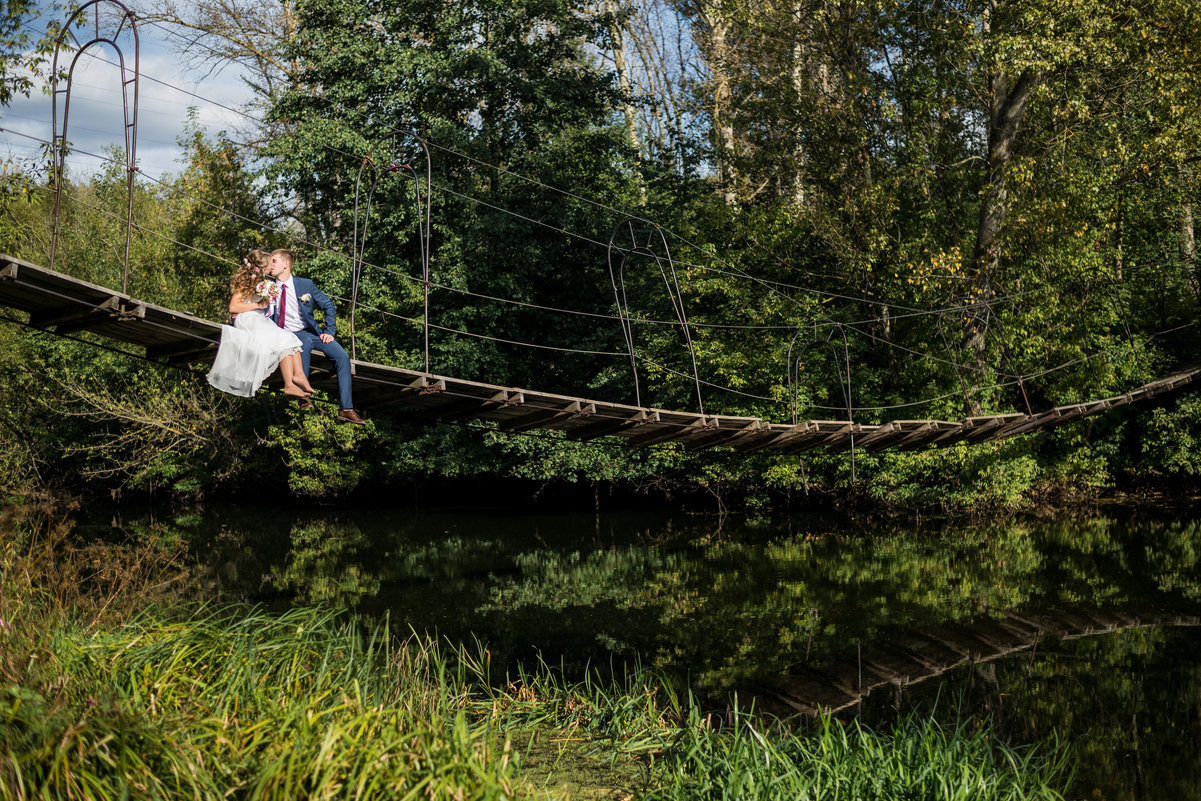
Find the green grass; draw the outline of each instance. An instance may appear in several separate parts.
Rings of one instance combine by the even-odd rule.
[[[510,676],[495,676],[484,644],[448,644],[346,619],[328,611],[301,608],[277,616],[259,609],[153,604],[135,593],[127,572],[106,563],[107,586],[122,592],[85,601],[96,587],[68,570],[70,560],[45,561],[53,549],[9,538],[0,552],[0,799],[30,799],[457,799],[779,799],[1052,800],[1066,781],[1067,750],[1018,750],[1002,745],[988,729],[943,729],[928,721],[910,720],[886,734],[826,719],[813,727],[786,726],[739,710],[711,716],[662,678],[640,670],[591,671],[581,680],[567,679],[563,670],[538,662]],[[155,569],[153,587],[163,587],[163,571]],[[135,554],[131,564],[148,565],[146,554]]]
[[[298,610],[277,617],[249,609],[198,612],[183,623],[165,623],[147,615],[106,633],[59,627],[24,674],[25,680],[1,696],[0,784],[18,798],[399,798],[496,799],[512,797],[514,766],[504,743],[491,738],[487,722],[472,721],[460,686],[449,680],[438,649],[414,639],[396,646],[386,628],[365,632],[314,610]]]

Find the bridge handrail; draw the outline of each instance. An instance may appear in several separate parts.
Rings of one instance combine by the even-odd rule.
[[[610,235],[607,251],[607,261],[621,328],[630,360],[635,392],[635,405],[643,406],[637,369],[638,358],[634,344],[632,324],[625,282],[625,266],[633,255],[648,256],[653,259],[664,283],[668,299],[681,327],[691,364],[699,412],[704,415],[704,405],[695,351],[685,308],[669,246],[661,228],[656,224],[639,217],[631,216],[619,223]],[[631,247],[618,247],[617,240],[623,229],[629,234]],[[635,229],[635,223],[646,225],[646,241],[642,244]],[[662,256],[653,247],[656,237],[662,249]],[[621,254],[615,270],[614,252]]]
[[[52,115],[52,147],[54,154],[54,194],[53,227],[50,252],[50,268],[54,269],[60,226],[62,187],[67,151],[67,135],[71,95],[75,68],[80,57],[94,44],[110,44],[118,55],[121,80],[127,180],[127,209],[122,292],[128,292],[129,262],[133,225],[134,176],[137,171],[136,156],[138,106],[138,92],[140,76],[140,47],[136,21],[133,12],[118,0],[91,0],[75,11],[56,37],[51,73]],[[92,39],[78,47],[67,73],[67,88],[59,89],[59,58],[65,39],[68,35],[78,44],[72,28],[82,21],[89,9],[93,12],[95,33]],[[119,7],[119,23],[109,37],[100,34],[100,4],[110,4]],[[134,55],[132,78],[126,79],[127,69],[124,53],[116,41],[127,24],[133,37]],[[65,94],[62,135],[58,131],[58,102],[60,94]],[[131,83],[133,87],[133,110],[131,119],[128,90]]]
[[[372,156],[378,146],[387,143],[392,143],[391,153],[395,154],[395,143],[399,136],[410,136],[421,146],[425,159],[424,194],[422,190],[422,182],[416,167],[409,163],[399,164],[391,157],[386,168],[393,173],[406,169],[414,179],[416,213],[422,272],[423,296],[423,344],[424,372],[430,373],[430,330],[429,307],[431,249],[430,245],[431,221],[432,166],[428,141],[414,132],[394,128],[390,133],[375,142],[361,162],[355,186],[354,223],[352,246],[352,272],[350,324],[351,357],[357,360],[356,325],[356,312],[373,197],[380,177],[380,168]],[[360,235],[360,202],[363,174],[369,164],[372,168],[370,186],[367,193]]]

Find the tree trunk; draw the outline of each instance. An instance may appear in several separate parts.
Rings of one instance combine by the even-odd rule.
[[[636,111],[629,99],[632,95],[632,88],[626,61],[626,52],[624,31],[615,23],[611,27],[610,34],[613,40],[613,52],[614,64],[619,87],[624,97],[622,105],[622,109],[625,119],[626,138],[631,148],[640,153],[641,147],[638,135],[636,121]],[[618,10],[617,0],[605,0],[605,11],[611,14],[616,14]]]
[[[727,205],[734,205],[737,199],[736,186],[736,168],[733,162],[735,133],[732,122],[732,90],[726,67],[728,62],[727,53],[728,24],[723,20],[715,16],[709,20],[709,64],[711,77],[716,166],[723,199]]]
[[[976,242],[973,253],[974,296],[970,301],[965,344],[979,365],[983,365],[989,302],[994,295],[1002,242],[1001,236],[1008,211],[1008,168],[1019,128],[1034,91],[1042,80],[1042,73],[1027,71],[1022,74],[1011,88],[1008,77],[1002,72],[991,73],[988,78],[990,100],[988,133],[987,184],[979,218]]]
[[[1198,278],[1196,273],[1195,252],[1194,217],[1191,201],[1186,199],[1181,203],[1180,220],[1180,246],[1182,265],[1186,279],[1196,293],[1198,290]]]

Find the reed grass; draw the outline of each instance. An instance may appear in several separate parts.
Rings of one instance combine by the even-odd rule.
[[[13,798],[377,799],[390,798],[498,799],[512,797],[513,766],[503,745],[490,736],[487,723],[469,719],[459,688],[448,682],[442,654],[431,643],[413,638],[396,646],[386,627],[366,631],[317,610],[297,610],[278,616],[245,609],[199,610],[182,623],[165,623],[148,614],[104,634],[60,627],[41,649],[29,648],[29,654],[44,653],[49,669],[27,673],[20,695],[1,698],[0,785]]]
[[[913,799],[1025,801],[1057,801],[1070,776],[1068,753],[1061,749],[1017,749],[998,742],[990,729],[963,726],[947,730],[932,722],[908,719],[889,733],[877,733],[852,722],[847,725],[828,717],[820,721],[816,731],[803,733],[763,727],[765,722],[743,712],[734,712],[728,724],[716,729],[693,712],[661,760],[662,777],[641,797],[658,801],[682,799],[721,799],[799,801],[826,799],[854,799],[858,801]]]
[[[913,719],[887,735],[826,719],[813,731],[797,731],[737,709],[715,718],[663,677],[635,667],[613,667],[570,680],[563,669],[538,661],[498,677],[484,643],[450,644],[349,620],[331,611],[296,609],[280,615],[238,606],[126,607],[124,621],[113,621],[116,602],[82,607],[71,602],[67,583],[39,581],[38,561],[50,552],[36,538],[23,554],[10,538],[0,553],[0,799],[173,799],[449,799],[579,798],[700,799],[981,799],[1056,799],[1068,775],[1066,750],[1020,750],[1004,746],[986,729],[945,729]]]

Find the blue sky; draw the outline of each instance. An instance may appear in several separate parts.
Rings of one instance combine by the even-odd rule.
[[[140,73],[136,156],[142,173],[157,178],[183,171],[178,140],[185,130],[189,107],[194,107],[199,126],[211,134],[224,130],[232,132],[248,127],[246,118],[236,113],[251,97],[234,67],[212,74],[188,69],[171,46],[172,35],[159,26],[143,24],[138,29]],[[85,154],[102,154],[106,147],[123,144],[122,102],[116,51],[108,45],[93,45],[80,57],[73,77],[67,133],[75,151],[68,161],[68,172],[78,180],[101,169],[103,161]],[[27,98],[16,96],[9,105],[0,109],[0,160],[26,161],[39,155],[42,140],[51,140],[52,100],[38,88]],[[37,38],[52,19],[66,20],[65,16],[44,13],[25,26]],[[132,37],[119,38],[128,66],[133,64]],[[59,63],[69,67],[71,54],[64,52]],[[63,104],[60,100],[58,126],[62,127]],[[80,33],[81,42],[87,41],[91,33]]]

